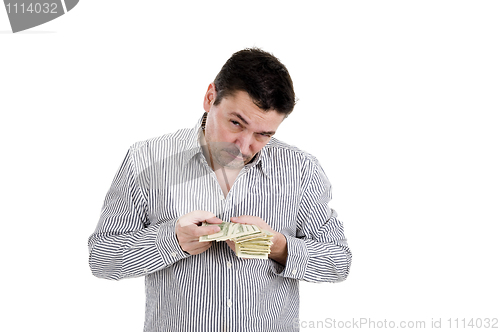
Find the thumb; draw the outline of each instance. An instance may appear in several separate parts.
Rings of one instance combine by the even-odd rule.
[[[204,228],[208,228],[210,232],[209,234],[214,234],[220,232],[220,230],[221,230],[219,226],[207,226]]]
[[[178,224],[182,227],[187,226],[198,223],[198,222],[215,217],[216,216],[212,213],[207,211],[200,210],[196,210],[188,213],[184,215],[178,219]]]

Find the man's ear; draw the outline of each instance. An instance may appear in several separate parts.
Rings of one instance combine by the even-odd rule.
[[[214,82],[210,83],[204,98],[203,104],[204,110],[208,113],[210,110],[215,100],[216,96],[216,92]]]

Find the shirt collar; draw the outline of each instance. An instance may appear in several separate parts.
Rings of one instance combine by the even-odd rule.
[[[204,114],[197,120],[196,124],[189,132],[186,138],[186,143],[185,147],[183,165],[184,166],[194,157],[199,154],[203,159],[204,157],[200,143],[201,134],[202,136],[206,120],[206,117],[208,113],[204,112]],[[253,167],[258,166],[263,172],[266,176],[270,177],[270,159],[268,153],[268,143],[254,156],[253,161],[245,166],[245,168],[249,169]]]

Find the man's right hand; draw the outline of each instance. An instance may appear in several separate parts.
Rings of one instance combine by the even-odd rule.
[[[213,234],[219,232],[220,228],[216,225],[212,226],[201,226],[201,223],[205,221],[212,224],[219,224],[223,222],[222,220],[218,218],[212,213],[207,211],[197,210],[186,214],[179,218],[176,224],[175,230],[178,242],[182,250],[192,255],[196,255],[205,251],[211,246],[212,242],[199,242],[199,237],[205,235]]]

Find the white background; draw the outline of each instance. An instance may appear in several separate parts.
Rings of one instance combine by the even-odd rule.
[[[175,1],[81,1],[72,11],[52,22],[12,35],[6,12],[0,7],[1,210],[2,236],[1,331],[142,331],[144,315],[144,278],[115,281],[94,278],[88,266],[87,240],[97,224],[104,197],[130,144],[194,125],[203,112],[202,101],[206,88],[232,53],[246,47],[258,46],[278,56],[290,71],[299,100],[293,113],[280,127],[276,137],[317,156],[334,187],[331,205],[343,220],[353,259],[350,277],[340,284],[301,284],[301,317],[303,327],[310,321],[365,319],[395,321],[429,321],[441,318],[443,330],[449,318],[500,318],[498,271],[499,178],[500,4],[496,1],[251,1]]]

